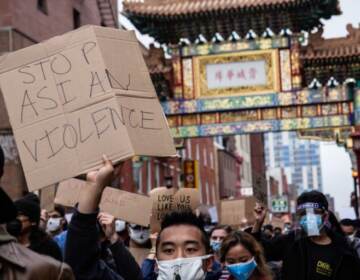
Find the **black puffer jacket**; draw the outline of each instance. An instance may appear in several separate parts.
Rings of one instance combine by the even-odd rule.
[[[298,239],[294,231],[287,235],[283,235],[276,239],[268,240],[262,238],[260,233],[253,234],[256,239],[263,245],[267,261],[283,261],[282,276],[282,280],[313,280],[309,278],[307,239],[304,237]],[[340,258],[333,275],[332,280],[358,280],[360,276],[360,261],[355,254],[353,250],[349,247],[345,238],[329,230],[328,233]]]

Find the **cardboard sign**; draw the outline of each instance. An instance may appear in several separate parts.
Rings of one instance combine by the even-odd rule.
[[[150,226],[150,218],[152,211],[152,199],[146,196],[128,192],[108,187],[104,190],[101,201],[100,206],[101,211],[109,213],[118,218],[126,221],[132,223],[146,227]]]
[[[152,232],[159,232],[162,219],[163,219],[166,214],[172,211],[190,210],[195,211],[200,205],[200,197],[199,192],[195,189],[183,188],[179,189],[173,188],[160,187],[154,189],[149,193],[153,203],[152,208],[151,222],[150,224]]]
[[[254,215],[254,208],[257,202],[256,198],[252,197],[244,197],[246,198],[235,200],[222,200],[220,204],[220,213],[221,211],[220,220],[221,224],[228,225],[240,225],[245,223],[247,224],[251,224],[255,222]]]
[[[133,223],[147,227],[150,223],[150,219],[152,208],[152,201],[149,197],[108,187],[103,192],[100,204],[100,211],[107,212],[115,217],[131,223]],[[55,203],[70,207],[73,207],[78,202],[81,195],[86,192],[87,182],[75,179],[70,179],[60,183],[58,189],[55,200]]]
[[[242,224],[246,218],[245,215],[245,201],[243,200],[223,200],[220,205],[220,209],[221,213],[220,218],[220,223],[223,225],[232,225],[230,226],[238,225]]]
[[[87,26],[49,40],[5,55],[0,58],[0,83],[30,192],[100,167],[102,155],[106,154],[114,163],[136,155],[155,156],[174,156],[176,153],[164,113],[158,100],[134,33],[96,26]]]
[[[52,185],[42,189],[40,192],[40,205],[41,209],[44,209],[50,212],[54,210],[54,206],[55,206],[54,202],[56,191],[56,186],[54,185]]]

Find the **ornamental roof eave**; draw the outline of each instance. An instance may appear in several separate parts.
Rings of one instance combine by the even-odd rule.
[[[308,41],[308,45],[302,48],[301,55],[301,59],[304,61],[311,62],[312,60],[317,61],[321,60],[348,59],[354,57],[358,59],[360,58],[360,27],[357,28],[352,26],[353,25],[349,24],[347,26],[348,35],[345,37],[327,39],[323,38],[323,31],[321,28],[315,33],[310,35]]]
[[[275,8],[279,8],[286,9],[299,7],[304,4],[309,4],[309,5],[320,2],[317,0],[124,0],[123,5],[125,14],[133,14],[145,16],[164,16],[168,17],[183,16],[194,14],[202,13],[223,11],[237,9],[250,10],[269,10]],[[340,13],[340,9],[338,4],[338,0],[332,0],[331,2],[327,1],[322,1],[327,8],[331,7]]]
[[[320,19],[329,19],[331,16],[341,14],[337,0],[125,0],[124,4],[123,15],[127,17],[136,27],[142,34],[148,34],[153,37],[160,43],[178,43],[181,38],[188,38],[192,43],[201,33],[207,40],[211,39],[218,31],[224,38],[230,36],[231,32],[235,31],[243,38],[251,28],[256,34],[262,34],[269,26],[275,33],[279,33],[283,28],[288,28],[295,32],[299,32],[303,30],[309,31],[321,25]]]

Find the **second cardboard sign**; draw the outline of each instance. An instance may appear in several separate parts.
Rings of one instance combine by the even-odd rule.
[[[147,227],[149,225],[152,207],[152,200],[146,196],[128,192],[113,188],[107,187],[103,192],[100,204],[100,210],[108,213],[127,222],[136,224]],[[55,203],[70,207],[74,207],[83,193],[87,191],[87,182],[75,179],[70,179],[60,183],[56,194]]]

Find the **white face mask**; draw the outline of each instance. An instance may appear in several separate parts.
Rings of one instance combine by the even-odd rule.
[[[203,269],[203,260],[207,259],[211,257],[211,255],[207,255],[205,256],[196,257],[190,258],[179,258],[174,260],[164,261],[157,261],[158,268],[159,270],[157,280],[200,280],[205,280],[205,273]]]
[[[59,230],[61,225],[61,219],[63,218],[49,218],[48,223],[47,221],[47,226],[46,228],[48,232],[53,232]]]
[[[70,224],[73,214],[74,213],[68,213],[70,214],[65,214],[65,218],[68,224]]]
[[[115,228],[116,232],[120,233],[121,232],[125,230],[126,226],[126,222],[121,220],[116,220],[115,223]]]
[[[353,242],[355,238],[355,233],[352,234],[348,236],[348,237],[351,242]]]
[[[129,235],[132,240],[138,244],[141,245],[145,244],[149,239],[150,237],[150,232],[148,229],[142,230],[136,230],[129,227]]]

